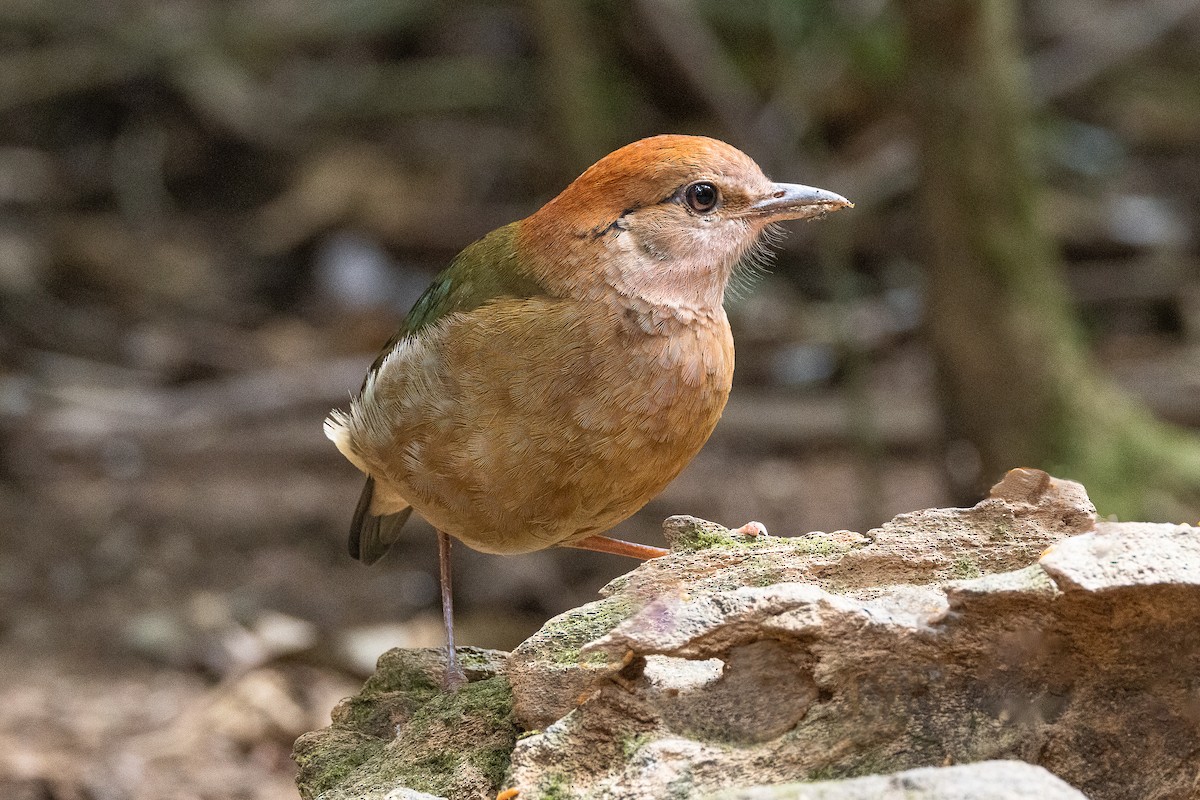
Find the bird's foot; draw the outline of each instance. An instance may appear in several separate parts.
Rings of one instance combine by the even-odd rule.
[[[770,536],[767,529],[762,523],[755,521],[751,521],[736,529],[730,531],[731,535],[753,538]]]
[[[455,693],[470,681],[456,659],[450,660],[443,678],[443,690],[448,693]]]

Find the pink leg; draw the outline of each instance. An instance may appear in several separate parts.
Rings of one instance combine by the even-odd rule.
[[[628,542],[604,536],[594,535],[566,545],[570,547],[630,557],[645,560],[665,556],[670,552],[662,548]]]
[[[458,663],[453,632],[453,622],[451,552],[452,540],[450,536],[438,530],[440,584],[443,615],[447,638],[447,666],[444,684],[445,691],[454,692],[467,683],[467,678]]]

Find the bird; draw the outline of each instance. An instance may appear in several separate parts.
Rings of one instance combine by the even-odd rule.
[[[600,159],[534,214],[494,230],[465,248],[424,292],[372,364],[348,411],[334,409],[325,420],[324,433],[366,479],[350,525],[349,554],[368,565],[380,559],[397,540],[405,521],[415,510],[437,530],[442,602],[447,644],[445,688],[452,691],[465,683],[454,645],[450,555],[454,539],[485,553],[510,555],[566,546],[650,559],[667,551],[604,536],[658,494],[698,453],[714,429],[730,394],[734,365],[733,340],[723,301],[738,268],[762,260],[776,222],[817,217],[853,205],[839,194],[804,185],[772,182],[749,156],[723,141],[700,136],[664,134],[635,141]]]

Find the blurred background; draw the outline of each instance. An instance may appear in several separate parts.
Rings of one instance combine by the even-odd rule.
[[[721,425],[691,468],[616,535],[657,543],[662,518],[684,512],[735,526],[756,518],[777,535],[874,526],[905,510],[976,502],[1009,466],[1036,466],[1086,482],[1103,515],[1194,523],[1200,501],[1200,3],[1195,0],[756,0],[484,1],[390,0],[6,0],[0,7],[0,796],[25,800],[292,797],[291,739],[325,721],[387,646],[441,643],[434,537],[418,524],[385,561],[368,570],[346,556],[345,535],[362,479],[321,434],[323,415],[347,402],[375,353],[431,278],[458,250],[490,229],[532,212],[602,154],[660,131],[713,135],[744,149],[774,178],[817,185],[849,196],[858,206],[813,225],[792,223],[771,272],[728,304],[739,351],[735,390]],[[456,583],[460,642],[506,649],[634,564],[614,557],[565,550],[504,559],[457,549]]]

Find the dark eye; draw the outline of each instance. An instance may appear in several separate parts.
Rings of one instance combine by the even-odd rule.
[[[697,182],[687,187],[684,195],[687,203],[692,210],[702,214],[712,211],[718,203],[720,198],[719,191],[714,184],[707,182]]]

